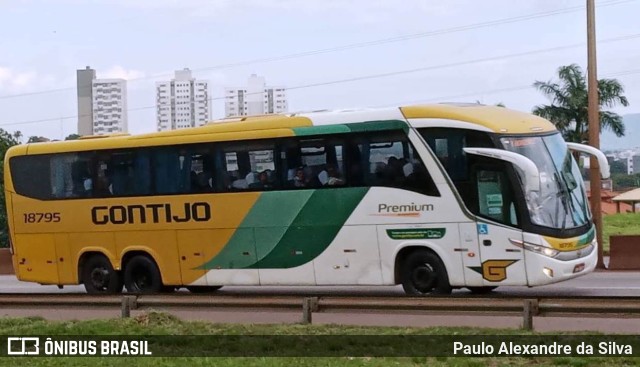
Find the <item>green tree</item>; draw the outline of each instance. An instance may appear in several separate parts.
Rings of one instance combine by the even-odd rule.
[[[18,140],[16,139],[15,134],[11,134],[0,128],[0,204],[0,247],[8,247],[8,226],[4,188],[4,160],[6,152],[10,147],[19,144]]]
[[[627,165],[625,160],[611,160],[609,161],[610,167],[610,173],[613,174],[622,174],[626,175],[627,173]]]
[[[18,130],[13,133],[13,136],[18,143],[20,143],[23,136],[22,132]]]
[[[72,134],[68,135],[65,139],[66,140],[76,140],[80,138],[81,136],[77,134]]]
[[[629,189],[640,187],[640,174],[631,175],[615,173],[611,176],[613,183],[613,189],[616,191],[623,191]]]
[[[532,85],[551,100],[551,104],[537,106],[533,109],[533,113],[554,123],[567,141],[582,143],[588,141],[588,102],[587,83],[581,68],[576,63],[567,66],[563,66],[558,69],[559,82],[545,82],[537,81]],[[624,136],[625,130],[624,124],[621,116],[610,111],[603,111],[602,107],[610,108],[617,105],[628,106],[629,102],[624,95],[624,87],[615,79],[600,79],[598,83],[599,103],[601,108],[600,115],[600,129],[612,130],[618,137]]]
[[[44,142],[50,141],[48,138],[39,136],[32,136],[28,139],[27,143],[31,143]]]

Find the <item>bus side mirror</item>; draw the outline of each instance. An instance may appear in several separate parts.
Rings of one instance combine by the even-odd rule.
[[[462,148],[467,154],[471,154],[493,158],[509,162],[515,165],[523,174],[525,189],[526,192],[536,192],[540,191],[540,174],[538,169],[534,162],[528,158],[520,154],[504,150],[489,148]]]
[[[609,164],[604,153],[598,149],[587,145],[575,143],[567,142],[568,150],[584,153],[591,156],[593,156],[597,159],[600,169],[602,179],[608,179],[610,176],[610,169]]]

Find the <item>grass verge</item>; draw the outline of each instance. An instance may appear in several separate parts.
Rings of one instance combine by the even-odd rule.
[[[327,326],[313,325],[262,325],[218,324],[182,321],[171,315],[155,312],[149,312],[134,318],[84,321],[52,322],[39,318],[0,318],[0,329],[2,334],[16,336],[39,335],[172,335],[176,337],[201,334],[216,335],[354,335],[362,336],[373,335],[452,335],[456,336],[477,335],[491,336],[502,335],[542,335],[510,329],[505,330],[469,328],[426,328]],[[640,365],[640,358],[612,357],[532,357],[528,358],[506,357],[477,358],[473,357],[325,357],[318,358],[302,357],[178,357],[171,358],[158,357],[0,357],[0,366],[82,366],[89,365],[93,367],[108,366],[147,366],[151,367],[170,366],[281,366],[285,365],[302,366],[423,366],[532,366],[536,365],[599,366]]]
[[[614,235],[640,235],[640,214],[630,213],[622,213],[620,214],[615,214],[603,216],[603,240],[604,244],[603,249],[604,253],[609,253],[609,236]]]

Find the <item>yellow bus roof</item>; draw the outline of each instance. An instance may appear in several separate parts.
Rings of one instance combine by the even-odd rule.
[[[476,104],[427,104],[413,106],[399,107],[407,119],[422,118],[436,118],[456,120],[472,123],[485,127],[496,133],[520,134],[525,133],[545,132],[556,131],[555,126],[547,120],[534,115],[497,106],[488,106]]]
[[[40,154],[73,151],[166,145],[180,143],[194,143],[210,141],[226,141],[282,137],[297,135],[293,129],[326,125],[348,124],[352,122],[415,119],[445,119],[456,120],[478,125],[497,133],[516,134],[555,131],[553,124],[537,116],[501,107],[470,104],[463,105],[445,104],[426,104],[383,109],[320,112],[293,114],[279,114],[235,117],[214,121],[199,127],[134,135],[124,134],[115,134],[101,138],[97,137],[93,138],[85,137],[72,141],[42,142],[18,146],[11,149],[9,156],[28,154]]]

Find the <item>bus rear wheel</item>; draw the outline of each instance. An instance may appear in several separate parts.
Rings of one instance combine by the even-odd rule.
[[[114,270],[109,260],[104,255],[92,255],[84,264],[82,267],[82,271],[81,278],[86,290],[90,294],[114,294],[122,291],[123,284],[120,278],[120,274]]]
[[[124,284],[128,292],[137,293],[159,293],[163,288],[162,280],[160,272],[155,262],[147,256],[137,255],[132,258],[125,264],[124,275]]]
[[[196,294],[209,293],[213,293],[217,291],[223,287],[221,286],[187,286],[186,288],[192,293]]]
[[[416,250],[408,255],[402,264],[401,275],[402,286],[406,294],[411,295],[442,294],[450,294],[452,289],[449,283],[448,277],[445,266],[437,255],[427,250]]]

